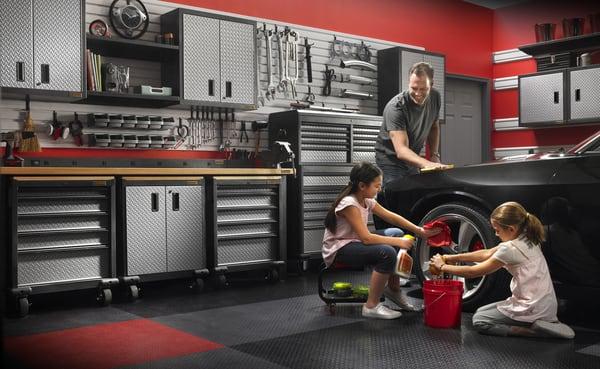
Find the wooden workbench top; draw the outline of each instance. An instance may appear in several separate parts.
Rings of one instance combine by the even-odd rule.
[[[119,176],[126,175],[151,175],[155,176],[188,175],[203,175],[216,176],[239,175],[249,176],[256,175],[290,175],[294,174],[294,170],[289,168],[275,169],[277,168],[135,168],[113,167],[0,167],[0,175],[115,175]]]

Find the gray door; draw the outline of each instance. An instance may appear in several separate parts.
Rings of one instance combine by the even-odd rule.
[[[183,18],[183,98],[187,100],[204,101],[212,101],[216,102],[220,101],[220,69],[219,20],[184,13]]]
[[[570,119],[587,119],[600,117],[600,89],[597,87],[600,86],[600,68],[594,68],[590,69],[576,70],[570,72],[570,102],[571,110]]]
[[[564,73],[562,72],[523,77],[519,81],[519,93],[520,123],[555,122],[560,122],[564,121],[564,95],[563,80]]]
[[[481,84],[477,82],[453,78],[448,78],[446,88],[446,121],[441,126],[440,151],[443,163],[453,164],[459,166],[481,163],[482,159],[482,89]]]
[[[176,271],[201,269],[206,267],[206,250],[204,226],[204,186],[168,186],[166,190],[167,240],[167,269],[169,272]]]
[[[127,275],[139,275],[166,272],[166,251],[165,186],[128,186],[126,190],[126,225]]]
[[[227,21],[220,21],[221,35],[221,98],[223,102],[234,103],[249,104],[254,105],[256,82],[256,59],[255,54],[256,50],[255,45],[256,40],[255,33],[255,27],[250,24]]]
[[[81,12],[82,0],[33,0],[34,26],[34,81],[37,89],[64,91],[82,91],[82,25]]]
[[[0,3],[0,86],[6,87],[29,88],[33,88],[33,37],[32,6],[31,1],[25,0],[2,0]]]
[[[444,120],[445,112],[445,61],[444,57],[431,55],[423,55],[423,61],[428,63],[432,66],[434,70],[433,87],[441,94],[440,120]]]

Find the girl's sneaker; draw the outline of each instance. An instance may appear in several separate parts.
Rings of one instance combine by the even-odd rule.
[[[395,319],[401,317],[403,313],[391,309],[381,303],[380,303],[373,308],[367,308],[366,305],[363,305],[362,310],[362,315],[363,317],[383,319]]]

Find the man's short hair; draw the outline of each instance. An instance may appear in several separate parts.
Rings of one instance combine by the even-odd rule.
[[[430,81],[431,83],[433,80],[434,74],[434,70],[430,63],[424,62],[417,62],[419,63],[415,63],[410,69],[409,72],[409,76],[413,74],[413,73],[417,75],[417,76],[421,76],[426,75]]]

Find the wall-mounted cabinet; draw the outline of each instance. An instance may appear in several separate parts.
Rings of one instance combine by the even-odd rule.
[[[524,126],[547,126],[571,123],[597,123],[600,119],[600,66],[595,66],[583,67],[519,76],[519,125]]]
[[[184,104],[231,107],[241,109],[254,109],[256,105],[256,39],[255,34],[256,22],[181,9],[177,9],[161,16],[161,31],[174,33],[180,47],[179,62],[172,65],[165,65],[163,72],[167,79],[176,85],[175,89],[180,95]]]
[[[378,58],[378,111],[381,115],[386,104],[396,95],[408,88],[409,77],[409,70],[416,62],[426,62],[432,65],[434,70],[433,87],[440,92],[441,97],[440,120],[445,120],[445,56],[440,54],[399,47],[394,47],[389,49],[379,50],[377,54]]]
[[[66,92],[68,96],[81,97],[84,89],[83,68],[83,53],[85,42],[83,27],[84,0],[1,0],[0,5],[0,73],[0,87],[9,88],[8,93],[49,93]]]

